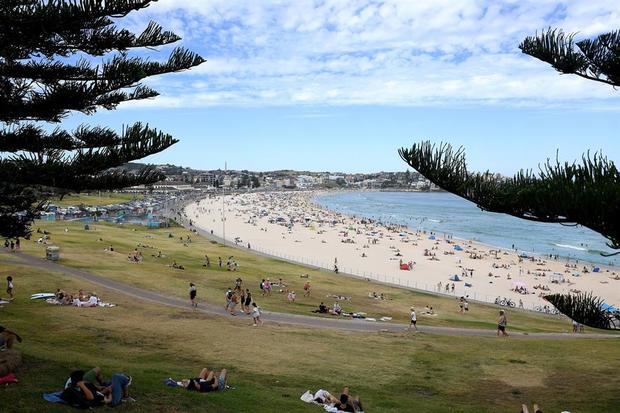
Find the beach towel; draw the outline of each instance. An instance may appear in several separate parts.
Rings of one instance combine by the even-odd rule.
[[[51,403],[66,404],[66,403],[61,397],[63,392],[61,391],[56,391],[58,392],[44,393],[43,396],[44,400],[45,400]]]

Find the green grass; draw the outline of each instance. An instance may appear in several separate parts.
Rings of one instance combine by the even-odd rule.
[[[102,192],[100,193],[94,193],[74,194],[65,196],[61,199],[51,199],[49,202],[60,207],[85,205],[86,206],[95,206],[124,203],[136,199],[142,199],[144,195],[137,194],[106,192]]]
[[[62,264],[87,270],[119,281],[185,298],[189,282],[197,283],[199,299],[217,303],[223,302],[224,292],[240,276],[246,288],[250,288],[256,301],[266,310],[308,315],[323,301],[330,305],[336,300],[327,295],[343,295],[352,297],[351,301],[343,302],[344,311],[365,312],[372,317],[390,316],[396,321],[407,322],[410,308],[414,304],[420,311],[426,305],[432,306],[439,315],[435,317],[420,316],[419,324],[494,329],[498,311],[497,306],[472,303],[467,314],[459,314],[456,299],[420,292],[394,288],[359,279],[336,275],[331,272],[317,270],[254,254],[246,250],[223,246],[191,233],[183,228],[164,230],[149,230],[139,226],[120,226],[112,224],[89,224],[92,230],[84,231],[82,223],[56,222],[37,222],[36,226],[51,232],[51,242],[61,247]],[[568,331],[571,327],[568,319],[523,311],[509,310],[509,325],[511,330],[559,332]],[[276,292],[270,297],[260,297],[259,282],[264,278],[275,280],[281,277],[297,294],[297,302],[289,303],[284,295]],[[232,255],[240,263],[240,270],[234,273],[218,267],[218,255],[225,261]],[[31,241],[22,243],[22,249],[29,254],[44,256],[44,246]],[[137,247],[145,257],[143,264],[128,263],[127,257]],[[306,280],[299,275],[309,273],[312,289],[311,298],[303,297],[303,285]],[[370,291],[383,292],[389,299],[384,301],[367,298]],[[174,261],[185,266],[185,271],[168,267]],[[211,258],[211,268],[203,267],[205,253]],[[188,234],[193,239],[191,243],[180,241],[180,236],[185,241]],[[158,251],[162,251],[166,258],[154,258]],[[111,245],[115,246],[113,253],[103,251]]]
[[[616,411],[620,403],[617,372],[620,368],[620,350],[616,340],[551,340],[503,338],[456,337],[426,334],[358,333],[311,330],[266,324],[261,328],[253,328],[247,319],[214,317],[187,310],[172,309],[134,300],[110,291],[99,291],[108,300],[120,305],[115,308],[83,309],[53,306],[28,300],[29,294],[36,291],[50,291],[61,285],[68,290],[93,290],[94,286],[73,279],[61,273],[45,272],[18,265],[13,257],[2,253],[0,260],[4,272],[15,276],[16,300],[0,310],[2,324],[19,332],[25,340],[18,348],[24,353],[24,365],[16,372],[21,382],[1,389],[0,410],[10,412],[69,412],[71,408],[49,404],[40,398],[43,392],[59,389],[72,369],[99,366],[108,374],[121,370],[135,377],[131,392],[138,402],[116,409],[131,412],[321,412],[321,408],[303,403],[298,398],[305,390],[323,388],[337,393],[345,384],[363,397],[367,412],[517,412],[521,403],[539,402],[545,411],[600,412]],[[230,391],[205,395],[165,387],[160,380],[170,376],[177,378],[192,376],[203,366],[230,369]]]

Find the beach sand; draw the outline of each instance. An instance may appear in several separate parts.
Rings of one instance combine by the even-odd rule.
[[[207,198],[186,207],[186,215],[198,227],[219,237],[223,237],[222,210],[224,202],[226,211],[225,231],[227,240],[240,246],[283,258],[332,270],[336,264],[340,272],[387,283],[486,302],[494,302],[497,296],[511,298],[518,307],[520,299],[526,309],[550,305],[540,297],[542,290],[533,288],[538,285],[547,288],[544,293],[592,292],[612,305],[620,305],[620,279],[615,279],[620,272],[617,268],[596,265],[601,271],[594,274],[592,265],[587,263],[538,257],[520,259],[517,253],[466,240],[448,239],[438,235],[397,226],[384,225],[362,218],[351,217],[321,208],[312,202],[315,192],[260,192]],[[519,283],[527,287],[527,295],[513,290]],[[412,270],[400,270],[401,259],[403,264],[412,263]],[[450,276],[458,275],[461,281],[451,281]]]

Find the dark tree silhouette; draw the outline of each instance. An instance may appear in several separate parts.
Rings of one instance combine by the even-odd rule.
[[[620,250],[620,174],[614,163],[599,153],[592,156],[588,153],[583,156],[582,163],[564,163],[547,161],[536,174],[531,171],[521,171],[512,178],[501,178],[489,172],[473,173],[467,170],[464,148],[454,149],[448,144],[433,145],[427,141],[412,145],[412,149],[402,148],[398,152],[404,161],[436,185],[476,204],[483,210],[507,214],[527,220],[568,225],[582,225],[599,233],[608,239],[607,245],[614,250]],[[523,52],[550,64],[561,73],[575,75],[614,86],[620,86],[620,36],[618,31],[601,35],[592,40],[574,41],[574,34],[566,35],[560,30],[550,29],[537,36],[526,38],[520,47]],[[562,295],[556,294],[545,297],[562,313],[583,324],[597,328],[610,329],[619,328],[618,318],[602,308],[602,299],[588,295]]]
[[[153,0],[75,0],[3,0],[0,4],[0,121],[5,125],[0,131],[0,237],[22,237],[30,235],[30,225],[49,196],[89,190],[111,190],[139,184],[151,184],[164,178],[150,166],[136,173],[128,173],[115,168],[128,162],[162,151],[178,141],[172,137],[140,123],[129,126],[120,134],[109,128],[82,125],[72,132],[49,127],[49,123],[58,123],[73,110],[90,115],[100,108],[111,110],[123,102],[156,97],[158,92],[140,83],[146,77],[188,69],[205,62],[200,56],[183,48],[175,48],[164,62],[129,56],[129,50],[139,48],[152,48],[176,42],[181,39],[172,32],[165,31],[156,23],[150,22],[143,32],[137,35],[127,30],[116,27],[115,20],[148,6]]]

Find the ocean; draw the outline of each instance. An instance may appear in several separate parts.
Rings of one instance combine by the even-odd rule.
[[[321,195],[315,198],[315,202],[331,210],[353,216],[370,218],[381,222],[405,225],[412,229],[421,229],[434,232],[441,236],[448,234],[456,238],[469,239],[489,245],[509,249],[513,246],[526,254],[545,255],[552,254],[567,258],[594,263],[617,266],[620,262],[620,255],[616,257],[603,257],[600,252],[611,253],[615,251],[606,246],[606,239],[598,233],[581,226],[566,226],[559,224],[547,224],[528,221],[506,215],[482,211],[474,204],[448,193],[394,192],[338,192]]]

